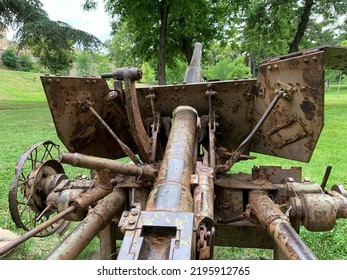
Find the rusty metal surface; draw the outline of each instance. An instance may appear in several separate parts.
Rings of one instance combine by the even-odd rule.
[[[323,112],[324,106],[324,71],[323,66],[324,62],[323,58],[324,54],[321,50],[320,52],[306,54],[299,56],[263,64],[259,66],[258,82],[259,94],[255,100],[254,115],[254,121],[257,122],[263,114],[275,95],[276,90],[280,89],[290,91],[290,97],[281,99],[262,126],[256,134],[251,144],[251,150],[255,152],[290,159],[306,162],[310,160],[322,129],[324,116]]]
[[[202,222],[207,224],[209,228],[213,225],[214,221],[214,199],[215,201],[214,194],[214,170],[211,168],[203,165],[199,162],[197,162],[196,171],[198,178],[198,183],[193,192],[194,208],[195,226],[197,229]]]
[[[110,194],[103,199],[99,201],[97,205],[93,208],[84,220],[53,250],[47,258],[49,260],[75,259],[100,231],[106,227],[115,216],[120,216],[125,206],[126,200],[126,192],[122,189],[115,188]]]
[[[163,116],[171,116],[173,110],[178,106],[184,105],[192,107],[197,110],[199,116],[208,115],[209,111],[208,95],[206,95],[207,90],[212,90],[217,93],[212,99],[212,103],[218,125],[216,133],[216,147],[224,147],[230,150],[236,149],[243,139],[247,136],[251,129],[251,112],[253,105],[253,96],[256,91],[255,85],[256,79],[248,79],[246,80],[225,81],[193,84],[183,84],[163,86],[147,87],[137,89],[138,99],[142,117],[144,119],[152,117],[150,101],[147,97],[151,92],[155,93],[155,106],[157,111]]]
[[[255,215],[263,227],[266,228],[270,236],[285,256],[289,259],[293,259],[312,260],[316,259],[315,255],[311,251],[307,245],[302,240],[298,234],[291,225],[287,216],[281,211],[280,207],[271,200],[266,192],[262,191],[251,191],[249,195],[249,201],[251,213]]]
[[[175,110],[173,122],[164,156],[158,174],[156,182],[149,196],[146,207],[146,211],[177,211],[188,212],[193,210],[193,200],[190,188],[190,181],[194,166],[193,165],[196,159],[194,159],[194,150],[197,149],[196,143],[197,123],[197,113],[193,108],[186,106],[180,106]]]
[[[328,195],[324,193],[309,193],[303,194],[298,197],[291,198],[290,201],[293,207],[291,215],[296,217],[300,219],[307,230],[316,232],[321,231],[327,231],[331,230],[335,227],[336,223],[336,219],[341,218],[347,218],[347,199],[343,196],[331,190]]]
[[[106,196],[112,192],[112,188],[110,172],[108,169],[97,170],[97,177],[96,186],[89,190],[83,193],[78,197],[74,199],[71,203],[71,205],[74,205],[76,209],[76,212],[86,209],[105,197]]]
[[[238,223],[229,225],[219,224],[216,225],[216,233],[215,246],[228,247],[251,248],[273,249],[273,241],[265,229],[264,230],[261,226],[257,226],[249,222],[240,222]]]
[[[324,51],[324,65],[326,69],[332,69],[339,70],[344,71],[342,70],[347,70],[347,48],[342,46],[321,46],[310,49],[309,49],[302,51],[289,54],[283,55],[270,59],[269,61],[274,61],[286,59],[299,56],[310,53],[320,51]]]
[[[125,97],[127,114],[131,133],[134,140],[137,146],[140,156],[143,161],[148,163],[150,160],[150,155],[151,151],[150,144],[151,146],[150,139],[145,129],[140,110],[139,106],[140,106],[137,95],[135,83],[129,78],[125,77]]]
[[[283,169],[282,167],[278,166],[260,166],[258,167],[253,167],[252,172],[252,178],[253,180],[258,179],[262,179],[267,180],[274,184],[282,184],[286,182],[287,178],[292,178],[296,182],[301,182],[302,176],[302,168],[300,167],[292,167],[289,169]]]
[[[60,173],[64,173],[63,167],[54,158],[59,154],[59,145],[54,144],[52,141],[43,141],[35,144],[27,149],[20,157],[16,165],[14,178],[13,178],[9,192],[9,207],[12,220],[15,222],[16,226],[25,230],[28,231],[32,229],[49,217],[55,210],[49,209],[40,220],[35,220],[47,205],[45,201],[50,190],[46,183],[41,180],[43,177],[47,177]],[[38,236],[44,237],[54,233],[60,228],[61,222],[56,225],[38,233]],[[45,178],[46,182],[50,179],[49,178]]]
[[[60,162],[72,165],[78,167],[99,170],[106,168],[115,173],[120,174],[134,176],[145,180],[154,181],[156,172],[156,169],[149,165],[138,165],[123,163],[108,159],[85,155],[77,153],[60,153],[59,158]]]
[[[189,212],[150,211],[141,211],[133,214],[129,212],[124,212],[120,224],[125,231],[121,249],[118,255],[118,260],[139,260],[144,259],[149,260],[153,259],[162,260],[187,260],[194,259],[193,250],[195,236],[193,232],[193,213]]]
[[[127,156],[123,151],[107,130],[84,104],[85,102],[89,102],[97,112],[126,145],[136,154],[137,150],[130,132],[127,116],[120,113],[117,107],[124,107],[119,99],[109,99],[108,96],[110,90],[105,80],[100,78],[81,78],[50,76],[42,76],[41,79],[58,136],[67,149],[71,152],[79,152],[84,154],[109,158],[119,158]]]

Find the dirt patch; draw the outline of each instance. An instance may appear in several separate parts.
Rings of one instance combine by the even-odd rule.
[[[18,235],[8,230],[0,228],[0,248],[15,239],[19,237]]]

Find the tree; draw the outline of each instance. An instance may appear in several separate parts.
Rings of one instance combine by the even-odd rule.
[[[157,60],[158,78],[159,84],[166,84],[166,66],[174,62],[177,56],[183,55],[189,63],[193,50],[194,43],[200,41],[206,46],[214,39],[218,39],[222,40],[227,31],[224,27],[227,23],[231,14],[232,7],[229,1],[197,0],[190,1],[176,0],[157,0],[149,1],[139,0],[135,1],[131,0],[105,0],[106,9],[110,15],[114,17],[113,30],[115,31],[125,22],[134,37],[136,44],[133,49],[143,61]],[[85,6],[86,10],[95,8],[96,1],[90,0],[85,0]]]
[[[84,51],[82,52],[78,52],[76,55],[76,68],[79,76],[90,76],[92,72],[92,64],[93,60],[92,55],[88,52]]]
[[[295,52],[304,47],[311,46],[312,36],[315,37],[315,44],[326,43],[328,38],[327,34],[330,33],[330,40],[336,40],[337,34],[337,30],[343,27],[337,24],[337,18],[346,14],[347,10],[347,2],[344,0],[304,0],[300,1],[294,0],[268,0],[256,1],[249,1],[248,7],[243,9],[239,16],[244,19],[245,25],[243,31],[244,47],[253,57],[257,57],[257,61],[279,54],[289,52]],[[316,37],[318,28],[324,37]]]
[[[47,14],[42,7],[42,3],[38,0],[0,0],[0,23],[5,26],[14,26],[18,28],[16,35],[18,42],[18,49],[30,49],[34,55],[40,59],[40,63],[55,73],[62,71],[66,71],[71,66],[74,59],[74,51],[77,46],[86,48],[95,49],[102,44],[95,36],[80,30],[76,29],[63,22],[50,20]]]

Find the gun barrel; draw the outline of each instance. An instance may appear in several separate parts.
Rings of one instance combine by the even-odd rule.
[[[174,118],[163,160],[160,167],[156,183],[148,199],[146,207],[147,211],[159,210],[166,211],[174,211],[191,212],[193,208],[193,201],[190,188],[190,182],[193,171],[193,167],[197,128],[197,114],[196,110],[188,106],[179,106],[174,112]]]
[[[196,43],[194,49],[190,64],[187,68],[185,73],[184,82],[189,84],[190,83],[198,83],[202,81],[200,64],[202,52],[202,44],[200,43]]]

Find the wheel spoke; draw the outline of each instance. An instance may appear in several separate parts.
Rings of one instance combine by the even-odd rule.
[[[11,216],[18,227],[20,227],[28,231],[40,224],[48,219],[50,214],[44,215],[37,222],[37,217],[39,217],[41,208],[46,206],[46,198],[41,196],[37,191],[40,184],[38,184],[42,179],[39,174],[44,174],[45,170],[52,170],[52,167],[55,173],[49,175],[60,174],[64,170],[60,167],[58,162],[54,163],[54,156],[58,151],[57,156],[59,153],[59,146],[49,141],[37,144],[25,151],[18,161],[15,171],[15,177],[12,182],[9,198]],[[59,223],[37,234],[37,236],[47,236],[54,233],[59,227]]]

